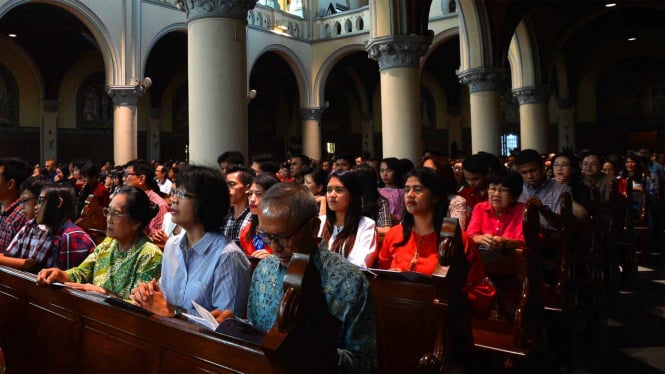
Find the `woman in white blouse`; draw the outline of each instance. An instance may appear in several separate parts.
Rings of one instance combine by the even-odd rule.
[[[377,233],[375,221],[362,215],[362,193],[360,181],[355,173],[344,171],[332,173],[328,180],[326,191],[326,197],[327,205],[326,214],[320,217],[322,223],[319,235],[327,244],[329,250],[339,253],[350,262],[363,268],[372,267],[376,258]]]

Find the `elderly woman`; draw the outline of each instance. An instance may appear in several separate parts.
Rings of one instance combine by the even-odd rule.
[[[488,201],[480,202],[474,207],[468,227],[467,233],[475,243],[492,250],[513,249],[522,248],[524,244],[523,227],[523,218],[524,204],[517,201],[522,191],[523,183],[521,175],[516,172],[510,172],[503,175],[494,175],[489,178]]]
[[[187,165],[178,174],[177,189],[172,189],[170,207],[173,222],[181,226],[186,232],[169,238],[164,248],[164,256],[160,281],[141,283],[132,292],[131,299],[134,303],[161,316],[174,316],[182,312],[198,315],[192,302],[196,302],[208,310],[221,310],[230,309],[237,315],[244,315],[249,290],[250,274],[250,263],[245,254],[234,242],[221,233],[226,218],[224,212],[229,212],[230,200],[229,189],[224,177],[219,169],[196,165]]]
[[[158,209],[156,205],[150,202],[146,194],[141,190],[135,187],[122,187],[104,211],[107,221],[107,237],[80,265],[65,271],[55,268],[46,269],[39,272],[37,279],[38,284],[49,284],[53,282],[64,282],[71,287],[87,291],[109,294],[114,294],[124,299],[128,299],[131,291],[139,282],[144,282],[159,277],[162,257],[162,253],[157,246],[150,242],[142,230],[157,213]]]
[[[448,201],[441,175],[428,167],[415,168],[406,175],[406,181],[404,186],[406,210],[401,224],[393,227],[384,238],[379,255],[379,268],[397,271],[413,271],[428,275],[432,274],[438,262],[437,251],[441,241],[440,232],[447,209]],[[486,317],[490,310],[490,304],[482,292],[475,292],[489,286],[476,244],[463,231],[461,240],[464,246],[465,256],[470,266],[465,290],[474,314],[479,316]]]

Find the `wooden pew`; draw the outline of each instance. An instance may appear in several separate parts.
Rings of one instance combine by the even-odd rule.
[[[499,252],[481,248],[480,253],[487,273],[495,282],[497,290],[497,304],[492,316],[487,320],[472,320],[474,344],[477,350],[489,352],[496,356],[504,357],[504,366],[512,366],[516,360],[524,367],[530,366],[534,347],[541,341],[542,312],[544,306],[541,275],[542,267],[540,248],[540,226],[539,213],[534,203],[528,203],[525,209],[523,226],[526,244],[525,248],[507,252]],[[510,306],[514,306],[514,314]]]
[[[449,231],[449,238],[442,243],[439,253],[439,261],[445,265],[438,268],[433,276],[410,272],[401,273],[371,269],[366,273],[372,289],[376,309],[377,339],[379,362],[379,373],[396,373],[413,372],[421,370],[437,372],[446,371],[459,363],[465,353],[458,351],[460,339],[454,339],[451,334],[454,330],[448,327],[470,326],[464,322],[469,318],[468,313],[464,314],[464,305],[449,304],[451,295],[458,295],[456,300],[460,300],[468,266],[463,265],[465,261],[463,248],[452,239],[456,232],[459,236],[459,226],[456,230]],[[447,223],[456,225],[456,219]],[[467,333],[470,343],[470,329]]]
[[[139,372],[143,373],[184,372],[281,372],[281,364],[268,356],[267,350],[261,346],[215,333],[201,326],[173,318],[140,315],[109,305],[101,297],[66,288],[42,287],[35,286],[35,275],[0,266],[0,344],[5,352],[8,369],[12,372]]]
[[[86,293],[67,288],[37,287],[35,275],[0,266],[0,345],[5,348],[10,369],[16,372],[143,372],[147,373],[170,372],[304,372],[313,371],[326,373],[337,371],[337,340],[340,322],[329,314],[320,281],[320,276],[307,254],[294,254],[283,282],[285,293],[278,310],[275,326],[265,334],[237,320],[225,320],[217,329],[218,334],[204,327],[173,318],[158,317],[142,309],[118,300],[112,306],[107,304],[109,298],[104,295]]]

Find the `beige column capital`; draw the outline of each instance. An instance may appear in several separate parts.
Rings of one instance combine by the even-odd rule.
[[[320,122],[324,111],[324,109],[320,108],[301,108],[300,111],[301,116],[303,120],[313,120],[319,122]]]
[[[248,10],[254,9],[258,0],[176,0],[175,5],[180,9],[186,12],[188,22],[194,20],[202,18],[217,17],[232,18],[246,21]]]
[[[506,70],[503,68],[480,68],[457,72],[460,84],[468,85],[469,89],[469,93],[474,93],[484,91],[499,91],[504,87],[507,76]]]
[[[550,95],[551,91],[548,87],[524,87],[517,89],[513,90],[513,95],[517,100],[520,105],[529,104],[543,104],[547,103]]]
[[[428,33],[423,35],[394,35],[377,38],[372,39],[367,45],[366,49],[368,53],[368,57],[375,60],[379,63],[379,70],[389,69],[403,67],[419,67],[420,63],[420,58],[425,55],[432,41],[433,35],[432,31],[428,29]]]
[[[144,93],[144,89],[139,85],[135,86],[107,86],[106,89],[107,94],[112,98],[114,106],[137,106],[139,100]]]

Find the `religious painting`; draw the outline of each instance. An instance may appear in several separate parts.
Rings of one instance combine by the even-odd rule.
[[[77,94],[77,128],[86,128],[105,129],[112,128],[113,124],[113,105],[111,97],[105,92],[105,77],[103,72],[98,72],[92,74],[85,78],[79,87]]]
[[[0,127],[17,127],[19,124],[19,95],[17,82],[12,74],[7,67],[0,63]]]
[[[172,108],[172,131],[175,133],[187,133],[188,131],[189,116],[188,109],[188,88],[187,84],[182,84],[176,91],[174,96]]]

